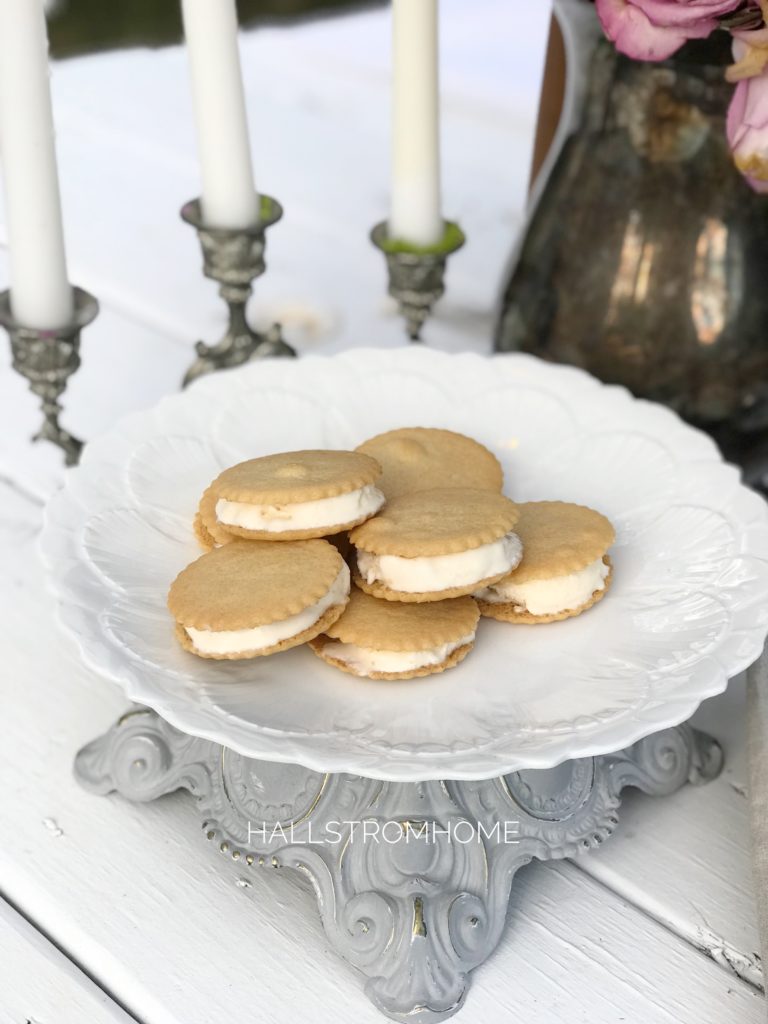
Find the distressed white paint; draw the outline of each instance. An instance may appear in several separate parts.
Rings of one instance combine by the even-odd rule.
[[[693,722],[722,740],[726,757],[723,775],[705,787],[690,788],[652,805],[638,793],[625,792],[621,830],[599,853],[578,862],[580,868],[664,924],[733,973],[757,986],[763,983],[750,863],[749,832],[745,753],[744,680],[741,676],[721,698],[704,703]]]
[[[132,1020],[115,1002],[39,931],[6,902],[0,898],[0,1019],[29,1024],[47,1024],[50,1020],[60,1024],[131,1024]]]

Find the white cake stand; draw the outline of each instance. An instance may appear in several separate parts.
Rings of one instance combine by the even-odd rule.
[[[312,881],[330,943],[368,978],[366,990],[380,1010],[399,1021],[441,1020],[462,1006],[470,971],[487,957],[500,939],[515,871],[530,860],[571,856],[603,842],[616,826],[621,789],[631,784],[656,795],[716,776],[722,760],[716,743],[680,723],[760,654],[768,627],[768,505],[744,487],[710,441],[668,412],[568,368],[549,366],[525,356],[480,357],[406,349],[386,352],[363,350],[328,359],[261,363],[204,380],[88,446],[81,465],[49,507],[43,545],[64,624],[92,669],[119,683],[136,706],[76,757],[76,775],[86,787],[144,801],[183,787],[196,796],[206,836],[228,856],[251,865],[297,868]],[[164,602],[169,581],[197,552],[190,524],[199,493],[221,467],[255,454],[309,447],[349,447],[386,428],[411,424],[442,426],[470,433],[496,450],[504,465],[508,493],[519,500],[558,498],[590,504],[609,515],[618,528],[610,597],[581,618],[542,628],[483,622],[473,656],[446,675],[399,685],[356,680],[330,669],[305,649],[243,664],[202,662],[178,649]]]

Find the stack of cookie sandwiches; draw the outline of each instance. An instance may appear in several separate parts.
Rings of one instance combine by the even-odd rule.
[[[612,569],[607,553],[616,536],[610,522],[597,511],[564,502],[516,503],[503,494],[503,473],[497,457],[474,439],[446,430],[419,427],[394,430],[365,441],[355,452],[310,450],[272,455],[243,462],[222,472],[204,492],[194,521],[195,532],[206,553],[181,572],[170,588],[168,603],[182,647],[203,658],[242,659],[273,654],[306,643],[324,662],[352,675],[385,680],[409,679],[441,672],[463,660],[474,647],[480,616],[518,624],[548,623],[578,615],[602,598],[610,585]]]

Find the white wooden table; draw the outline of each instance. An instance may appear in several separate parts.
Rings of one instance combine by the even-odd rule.
[[[294,876],[228,862],[204,840],[188,797],[177,794],[145,807],[88,795],[75,786],[71,769],[74,751],[107,727],[126,705],[119,691],[82,668],[73,645],[57,628],[35,548],[43,503],[62,478],[58,451],[28,444],[38,413],[3,351],[0,375],[0,624],[2,642],[0,756],[4,819],[0,869],[0,1021],[67,1024],[138,1019],[146,1024],[208,1024],[213,1020],[377,1022],[381,1019],[363,996],[360,979],[328,949],[311,895]],[[764,1019],[749,863],[742,685],[736,680],[728,694],[703,706],[695,721],[725,744],[726,769],[717,782],[658,801],[630,792],[623,805],[621,829],[603,849],[576,862],[529,866],[514,887],[507,934],[490,962],[478,970],[460,1022],[514,1020],[713,1024]],[[223,316],[212,285],[202,281],[195,235],[177,219],[177,208],[198,189],[184,54],[175,49],[108,55],[58,66],[53,80],[72,276],[102,300],[103,313],[85,335],[84,366],[68,390],[66,424],[86,438],[176,388],[197,337],[215,338]],[[285,203],[287,218],[269,237],[268,274],[258,285],[255,318],[280,318],[300,351],[329,351],[356,344],[399,345],[400,327],[384,294],[382,257],[366,241],[366,230],[385,213],[387,190],[387,23],[383,11],[289,30],[266,30],[244,36],[244,53],[259,183]],[[463,224],[471,241],[450,266],[448,295],[427,334],[440,347],[486,349],[500,274],[522,219],[536,92],[548,14],[525,0],[443,0],[446,210]]]

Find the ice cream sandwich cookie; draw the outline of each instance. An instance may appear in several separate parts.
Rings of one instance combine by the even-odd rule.
[[[266,456],[241,463],[222,472],[202,496],[199,512],[202,525],[215,542],[222,543],[233,535],[249,539],[282,540],[310,539],[341,533],[362,522],[377,512],[384,503],[384,496],[376,485],[381,471],[376,459],[360,453],[340,451],[301,451]]]
[[[519,562],[523,552],[520,540],[513,531],[519,515],[516,504],[494,491],[465,488],[442,488],[403,495],[387,503],[382,513],[352,530],[350,538],[356,550],[354,578],[360,588],[378,598],[395,601],[414,602],[435,601],[472,593],[505,577]]]
[[[167,605],[177,624],[177,637],[185,649],[201,657],[219,659],[245,659],[275,653],[306,642],[329,628],[343,611],[349,599],[350,579],[348,567],[335,547],[321,539],[281,544],[236,540],[203,555],[181,572],[171,586]]]
[[[505,621],[531,624],[552,622],[578,615],[603,598],[610,585],[612,574],[611,562],[606,553],[615,539],[615,530],[607,518],[590,508],[570,503],[545,501],[519,504],[520,518],[515,527],[523,543],[523,557],[518,567],[506,577],[477,591],[476,595],[482,615]]]
[[[393,430],[373,437],[359,446],[356,450],[375,458],[382,466],[382,476],[378,485],[388,500],[407,493],[444,487],[469,487],[500,492],[503,484],[503,473],[500,463],[490,451],[478,442],[461,434],[441,429],[413,427]]]
[[[313,651],[326,662],[352,675],[385,680],[409,679],[439,673],[459,663],[472,650],[479,616],[477,605],[471,597],[461,597],[443,601],[415,604],[379,600],[353,587],[348,605],[341,617],[321,635],[309,642]]]

